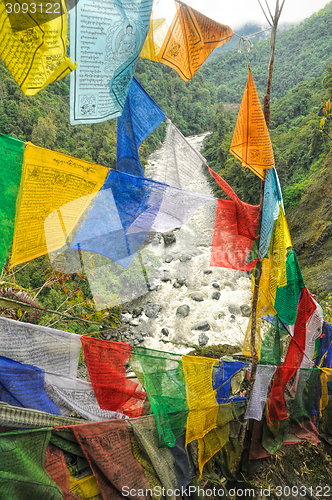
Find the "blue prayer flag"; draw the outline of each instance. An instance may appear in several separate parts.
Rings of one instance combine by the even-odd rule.
[[[274,221],[278,219],[279,209],[280,203],[282,203],[282,196],[281,189],[276,169],[275,168],[265,169],[265,175],[264,196],[261,229],[259,249],[259,255],[262,259],[266,254],[270,244]]]
[[[117,127],[117,170],[130,174],[140,176],[144,176],[143,170],[139,158],[139,147],[143,140],[165,119],[165,115],[135,78],[133,78],[130,87],[129,91],[122,115],[118,118]]]
[[[14,406],[38,410],[57,415],[61,415],[59,408],[53,402],[46,393],[44,385],[44,380],[45,372],[41,369],[27,364],[23,364],[2,356],[0,356],[0,400]]]
[[[217,396],[216,394],[218,404],[222,404],[230,402],[230,397],[229,395],[232,378],[235,374],[237,372],[248,364],[243,362],[237,361],[223,361],[217,372],[215,381],[214,386],[214,390],[217,390]],[[245,399],[245,397],[234,397],[232,401],[239,401]]]

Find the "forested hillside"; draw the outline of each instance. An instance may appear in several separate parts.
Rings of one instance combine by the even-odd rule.
[[[282,97],[286,91],[292,88],[300,82],[312,79],[323,74],[327,63],[331,61],[332,47],[331,27],[332,21],[332,1],[321,10],[293,29],[278,33],[276,47],[276,56],[273,75],[272,94],[273,99]],[[247,62],[245,56],[235,50],[221,54],[218,58],[211,59],[202,67],[202,73],[208,80],[214,82],[218,88],[218,101],[239,103],[247,77]],[[254,48],[249,52],[249,59],[252,69],[254,80],[259,91],[263,93],[265,91],[268,63],[270,54],[269,41],[262,41],[254,44]]]

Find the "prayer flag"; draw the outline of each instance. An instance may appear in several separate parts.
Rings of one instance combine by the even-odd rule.
[[[48,498],[54,500],[63,500],[63,493],[45,469],[45,457],[46,449],[50,439],[52,429],[44,430],[14,431],[0,434],[0,498],[3,500],[19,500]]]
[[[165,489],[164,497],[165,496],[167,500],[177,500],[174,491],[178,486],[174,461],[170,448],[166,447],[159,447],[159,438],[154,415],[150,415],[140,419],[130,420],[129,425],[133,433],[139,447],[139,449],[146,462],[151,462],[153,469],[152,473],[153,475],[153,486],[158,485],[155,480],[159,480],[161,484]]]
[[[38,368],[34,366],[19,363],[8,358],[0,356],[0,400],[14,406],[33,409],[42,411],[56,415],[60,415],[60,410],[49,397],[45,391],[44,382],[45,375],[44,370]]]
[[[230,152],[242,162],[242,166],[250,168],[257,176],[264,180],[265,176],[264,170],[272,168],[275,166],[273,151],[271,141],[257,93],[249,66],[248,79],[241,104],[235,129],[231,145]]]
[[[211,266],[223,267],[240,270],[251,270],[255,265],[258,259],[250,260],[251,248],[257,238],[257,234],[259,219],[260,205],[255,206],[244,203],[237,196],[229,185],[217,174],[208,167],[209,172],[232,201],[226,200],[218,200],[215,218],[215,225],[211,257]]]
[[[139,462],[133,456],[129,431],[127,424],[124,420],[114,420],[109,422],[86,424],[70,427],[82,449],[97,480],[102,495],[105,500],[123,499],[123,488],[128,486],[129,492],[128,498],[132,500],[142,500],[150,496],[144,492],[149,489],[149,485],[145,477],[143,468]],[[144,490],[142,495],[138,494],[140,490]],[[131,493],[134,489],[135,493]]]
[[[168,119],[167,124],[166,138],[160,153],[160,164],[153,174],[153,179],[167,184],[171,186],[183,189],[187,189],[189,184],[194,180],[197,172],[203,165],[207,163],[205,159],[197,150],[193,148],[179,130]]]
[[[70,41],[71,57],[78,62],[78,70],[71,75],[71,90],[70,94],[71,106],[71,125],[102,122],[121,115],[135,69],[137,60],[149,28],[153,0],[133,0],[128,3],[118,0],[106,3],[102,0],[96,0],[91,10],[90,0],[79,0],[71,10],[70,21]]]
[[[281,189],[276,169],[273,167],[265,172],[264,196],[261,228],[260,232],[259,255],[261,259],[266,255],[269,247],[273,228],[274,220],[278,219],[279,213],[279,205],[283,203]]]
[[[38,325],[35,325],[12,320],[4,317],[0,317],[0,336],[1,354],[17,362],[31,365],[52,373],[59,374],[72,377],[76,377],[81,343],[80,336],[76,334]]]
[[[155,418],[158,431],[160,446],[174,446],[177,438],[181,436],[184,432],[188,411],[184,378],[181,355],[160,351],[150,349],[138,346],[133,349],[141,365],[142,375],[144,378],[144,387],[147,392]]]
[[[11,246],[14,232],[15,211],[16,207],[16,200],[19,190],[20,183],[24,149],[24,143],[14,138],[0,134],[0,189],[2,201],[0,208],[0,230],[1,234],[0,257],[0,274]]]
[[[22,408],[14,407],[6,403],[0,402],[0,426],[22,429],[23,428],[29,428],[29,429],[50,427],[68,425],[73,425],[81,422],[76,418],[57,416],[41,411]]]
[[[123,111],[117,122],[117,169],[128,174],[141,176],[144,177],[144,173],[139,158],[139,148],[142,142],[164,119],[165,115],[152,99],[149,95],[134,77],[131,83]]]
[[[11,267],[58,249],[64,245],[66,239],[65,234],[69,235],[81,216],[95,195],[102,186],[108,172],[107,168],[32,145],[34,144],[28,143],[25,149],[22,177],[16,213],[14,237],[11,259]],[[48,228],[48,240],[46,244],[44,224],[46,219],[53,211],[53,218],[48,218],[48,223],[54,231]],[[71,212],[62,213],[62,206],[73,200],[77,202],[70,206]]]
[[[169,26],[167,25],[166,18],[153,19],[153,15],[151,18],[150,27],[146,38],[140,54],[140,58],[145,58],[154,61],[158,61],[158,57],[160,50],[162,44],[166,37]]]
[[[263,414],[264,409],[266,405],[266,400],[270,383],[275,372],[277,367],[269,365],[263,365],[259,364],[257,368],[256,377],[255,381],[250,397],[244,419],[254,419],[258,421],[261,421]]]
[[[7,14],[8,7],[5,2],[0,2],[0,56],[17,83],[26,95],[34,95],[51,83],[59,80],[74,70],[77,66],[66,55],[68,41],[67,36],[68,27],[67,20],[67,13],[65,0],[59,0],[57,4],[52,5],[52,9],[58,9],[59,14],[48,17],[45,13],[33,14],[29,12],[24,14],[23,10],[18,13]],[[16,3],[9,3],[12,9],[16,7]],[[35,4],[28,3],[29,10]],[[17,4],[22,9],[21,4]]]
[[[323,366],[327,368],[332,368],[332,326],[328,324],[328,323],[324,321],[322,329],[321,348],[319,357],[315,360],[317,366]]]
[[[216,22],[197,11],[179,0],[175,0],[177,11],[157,57],[157,60],[175,69],[181,77],[187,82],[196,72],[215,48],[221,46],[231,39],[234,33],[230,27]]]
[[[230,361],[222,360],[217,372],[214,385],[214,389],[216,392],[216,396],[218,404],[224,404],[230,402],[230,389],[233,376],[248,364],[238,361]],[[246,398],[239,397],[235,397],[233,401],[237,401]]]
[[[214,359],[197,356],[182,355],[182,360],[186,386],[187,402],[189,409],[186,428],[186,445],[194,440],[202,438],[209,432],[217,426],[218,405],[212,383],[212,373],[213,367],[218,361]]]
[[[126,378],[126,374],[125,361],[130,357],[131,351],[131,346],[122,342],[114,342],[82,336],[82,343],[85,360],[88,368],[90,378],[98,403],[102,409],[114,411],[119,410],[133,397],[136,391],[138,384]]]

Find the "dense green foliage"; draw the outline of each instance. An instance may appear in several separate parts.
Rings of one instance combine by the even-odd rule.
[[[277,34],[276,57],[274,67],[272,90],[273,99],[282,97],[287,90],[291,89],[300,82],[309,80],[323,74],[327,63],[332,60],[332,39],[331,35],[332,13],[332,1],[321,10],[294,28]],[[202,75],[218,87],[217,101],[228,102],[240,102],[247,77],[247,63],[244,53],[240,54],[235,50],[222,54],[218,57],[211,59],[202,67]],[[255,44],[249,54],[249,59],[256,85],[259,92],[265,92],[268,65],[270,54],[269,41],[263,41]]]

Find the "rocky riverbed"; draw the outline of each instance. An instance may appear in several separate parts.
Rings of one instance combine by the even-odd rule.
[[[122,339],[131,344],[138,344],[157,349],[184,353],[191,349],[174,343],[209,345],[224,343],[236,345],[243,342],[250,312],[250,303],[251,295],[250,280],[247,273],[222,268],[210,267],[210,261],[216,201],[211,201],[196,211],[187,224],[178,229],[163,234],[157,233],[152,235],[147,250],[159,259],[160,264],[149,284],[150,292],[123,306],[122,323]],[[212,195],[203,166],[188,188],[192,191]],[[150,157],[145,170],[146,176],[150,178],[159,165],[160,151],[156,151]],[[197,149],[201,149],[205,134],[188,138],[189,142]],[[110,334],[107,338],[114,339],[116,334]],[[161,339],[172,342],[163,343]]]

